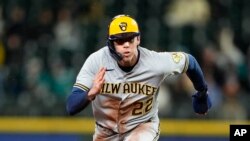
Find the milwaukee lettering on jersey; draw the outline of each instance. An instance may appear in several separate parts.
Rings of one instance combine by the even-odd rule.
[[[120,94],[118,93],[127,94],[132,94],[130,93],[137,94],[149,95],[153,95],[157,92],[157,88],[149,85],[138,83],[104,83],[104,84],[101,91],[102,94]]]

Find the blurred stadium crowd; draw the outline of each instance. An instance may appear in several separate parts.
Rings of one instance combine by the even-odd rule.
[[[6,116],[66,116],[65,107],[65,100],[69,94],[84,60],[91,53],[105,45],[108,24],[112,17],[118,14],[125,13],[135,17],[139,23],[142,37],[142,46],[158,51],[183,51],[193,54],[201,65],[207,81],[212,99],[213,107],[207,117],[211,119],[222,119],[243,120],[250,119],[250,28],[250,1],[246,0],[63,0],[0,0],[0,115]],[[196,118],[191,106],[191,95],[194,91],[193,86],[185,75],[169,78],[164,83],[159,95],[160,104],[159,108],[160,116],[168,118]],[[92,116],[90,107],[79,115]]]

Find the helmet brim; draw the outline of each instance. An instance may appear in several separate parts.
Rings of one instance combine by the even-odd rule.
[[[109,40],[112,41],[121,39],[132,38],[140,35],[140,33],[134,32],[125,32],[127,33],[123,33],[112,35],[109,36]]]

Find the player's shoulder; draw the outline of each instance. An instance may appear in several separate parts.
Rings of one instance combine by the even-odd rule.
[[[105,56],[108,52],[108,47],[106,46],[103,47],[97,50],[91,54],[90,54],[88,58],[95,59],[100,59]]]
[[[138,48],[142,56],[149,57],[151,56],[152,57],[156,56],[161,53],[153,50],[148,49],[144,47],[139,46],[139,48]]]
[[[101,55],[106,53],[108,51],[108,47],[107,46],[103,46],[105,47],[102,47],[91,54],[93,56]]]
[[[171,51],[156,51],[148,49],[143,47],[139,47],[139,48],[142,58],[145,58],[143,59],[148,58],[145,60],[168,60],[170,58],[187,58],[187,53],[178,51],[177,52]]]
[[[144,47],[139,46],[141,47],[138,48],[142,54],[153,55],[155,55],[159,54],[157,55],[166,54],[171,54],[169,55],[176,54],[188,54],[182,51],[157,51],[148,49]]]
[[[141,46],[138,47],[138,48],[140,52],[141,53],[148,54],[157,53],[157,52],[146,48]]]

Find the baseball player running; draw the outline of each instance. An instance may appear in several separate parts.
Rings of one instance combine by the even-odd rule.
[[[134,19],[127,15],[118,15],[112,19],[108,29],[108,36],[107,45],[89,56],[82,67],[78,75],[70,96],[67,98],[67,110],[70,115],[74,115],[81,111],[90,103],[92,104],[93,114],[96,122],[95,131],[93,138],[94,141],[151,141],[158,140],[159,136],[159,126],[157,93],[161,84],[166,77],[177,74],[186,73],[192,82],[197,91],[192,97],[192,103],[195,112],[202,115],[207,113],[211,106],[211,102],[207,92],[207,86],[201,69],[195,58],[191,55],[183,52],[157,52],[149,50],[140,46],[140,33],[138,25]]]

